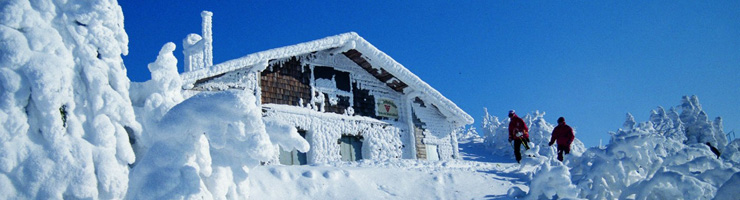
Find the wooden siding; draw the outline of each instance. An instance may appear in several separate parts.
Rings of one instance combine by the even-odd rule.
[[[303,66],[297,57],[293,57],[285,62],[270,62],[270,65],[261,74],[260,82],[261,88],[261,98],[262,104],[269,104],[267,103],[303,106],[311,101],[311,90],[310,83],[311,75],[310,69],[307,65]],[[298,105],[302,98],[304,105]]]

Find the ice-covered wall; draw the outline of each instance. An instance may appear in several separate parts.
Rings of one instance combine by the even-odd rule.
[[[309,108],[304,108],[285,105],[268,104],[262,106],[268,111],[264,113],[265,120],[275,121],[296,127],[302,130],[306,130],[306,139],[311,146],[311,150],[307,154],[309,163],[324,163],[340,160],[340,147],[336,142],[344,135],[362,136],[364,140],[362,148],[362,157],[368,159],[380,159],[401,158],[402,154],[402,144],[399,135],[404,134],[403,130],[379,120],[367,117],[357,116],[346,116],[330,113],[321,113]]]
[[[127,130],[133,134],[142,130],[136,121],[128,92],[129,82],[121,55],[128,53],[128,37],[123,28],[123,14],[116,0],[85,1],[17,0],[8,0],[0,2],[0,199],[119,199],[124,197],[128,184],[129,164],[134,162],[135,156],[130,144]]]
[[[459,152],[457,144],[456,132],[461,127],[455,127],[455,124],[448,123],[445,117],[440,112],[437,107],[431,104],[420,102],[415,102],[410,104],[414,113],[414,116],[419,119],[423,130],[423,136],[422,143],[425,145],[436,145],[439,158],[443,160],[458,158],[458,152]]]

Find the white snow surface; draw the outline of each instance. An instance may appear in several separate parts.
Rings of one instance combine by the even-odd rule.
[[[120,199],[125,195],[128,184],[129,164],[134,162],[135,156],[128,139],[127,128],[132,131],[141,131],[140,125],[136,122],[128,93],[129,83],[121,55],[127,53],[128,37],[123,28],[123,12],[115,0],[85,1],[43,1],[7,0],[0,3],[0,199]]]

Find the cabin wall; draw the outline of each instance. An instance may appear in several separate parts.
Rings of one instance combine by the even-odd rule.
[[[305,106],[307,102],[303,102],[311,99],[311,95],[312,89],[310,85],[311,83],[311,72],[308,66],[301,63],[298,57],[292,57],[288,59],[270,63],[269,67],[262,71],[260,78],[261,96],[261,100],[262,104],[280,104],[298,106]]]
[[[432,145],[436,146],[437,154],[440,160],[454,159],[456,154],[457,144],[454,136],[455,127],[447,121],[446,117],[439,111],[437,107],[432,104],[426,103],[421,98],[416,98],[411,105],[413,114],[412,113],[415,129],[417,156],[420,159],[436,160],[435,158],[431,158],[429,153],[427,151],[435,148],[430,148],[427,146]]]
[[[262,104],[276,104],[297,106],[310,108],[320,112],[333,113],[351,116],[364,116],[395,123],[406,117],[404,109],[399,107],[402,103],[402,94],[392,89],[342,54],[334,54],[323,51],[281,59],[271,60],[267,68],[261,73],[260,82]],[[394,103],[398,112],[396,116],[378,115],[378,103],[383,100]]]
[[[352,136],[359,136],[363,137],[361,154],[361,158],[378,160],[396,158],[401,158],[403,145],[398,135],[404,134],[404,130],[386,123],[366,117],[351,116],[345,116],[328,113],[318,113],[308,108],[298,108],[290,105],[264,105],[265,112],[263,117],[289,125],[294,126],[299,129],[307,131],[305,139],[309,142],[311,148],[307,154],[307,159],[309,164],[318,163],[324,163],[334,161],[340,161],[341,159],[339,142],[343,135]]]

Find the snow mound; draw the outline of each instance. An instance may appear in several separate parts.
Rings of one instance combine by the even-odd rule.
[[[0,199],[119,199],[124,197],[128,184],[129,164],[134,162],[135,156],[129,143],[129,132],[138,132],[141,128],[135,119],[128,95],[129,81],[121,56],[128,53],[128,37],[123,28],[123,13],[115,0],[89,1],[34,1],[10,0],[0,2]]]
[[[222,198],[229,196],[236,198],[246,198],[248,194],[248,167],[258,165],[260,161],[267,160],[274,154],[271,142],[261,118],[261,109],[256,106],[254,96],[246,92],[228,92],[201,93],[190,98],[175,106],[165,115],[157,126],[157,131],[149,137],[152,146],[133,170],[127,198],[134,199],[185,198]]]
[[[569,169],[556,159],[550,158],[547,161],[542,163],[535,173],[536,174],[530,183],[530,192],[527,194],[526,199],[559,199],[563,198],[570,199],[578,199],[578,193],[579,191],[576,186],[572,184]]]

